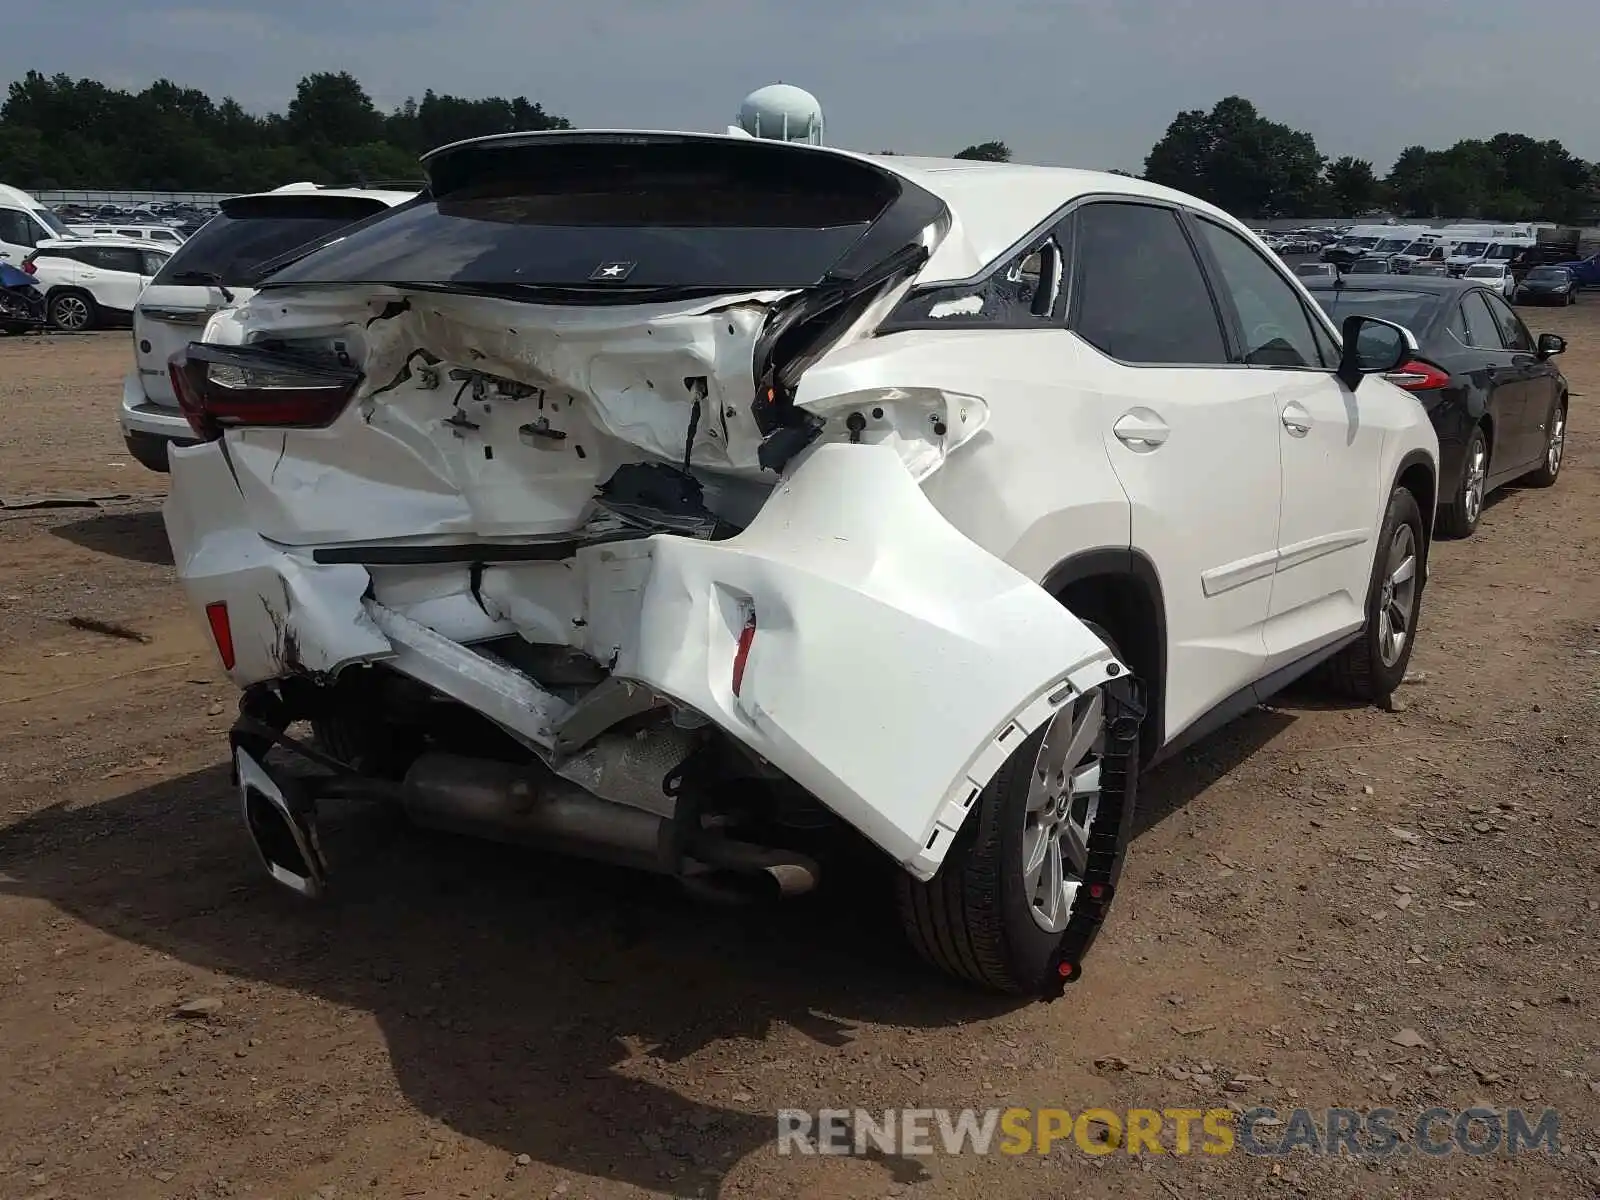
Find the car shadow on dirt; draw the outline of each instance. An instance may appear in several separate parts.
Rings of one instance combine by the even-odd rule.
[[[170,546],[159,507],[142,511],[126,512],[107,512],[57,526],[51,530],[53,534],[88,550],[136,562],[158,565],[173,565],[173,560]]]
[[[43,899],[96,928],[199,968],[272,985],[373,1014],[384,1035],[398,1085],[415,1109],[464,1135],[564,1170],[656,1190],[714,1187],[741,1159],[773,1143],[775,1116],[745,1111],[756,1074],[778,1070],[827,1079],[818,1057],[850,1044],[859,1021],[933,1029],[1002,1015],[1025,1001],[984,996],[940,979],[901,947],[888,867],[839,873],[816,896],[774,907],[712,908],[687,898],[669,881],[498,845],[417,831],[381,808],[331,806],[322,825],[338,894],[322,904],[306,904],[276,889],[259,870],[220,766],[99,803],[48,808],[0,831],[0,893]],[[1143,829],[1175,810],[1282,727],[1258,712],[1145,778]],[[670,1085],[674,1064],[738,1039],[761,1040],[784,1025],[811,1043],[786,1063],[771,1056],[794,1039],[782,1037],[743,1070],[698,1072],[723,1081],[709,1099],[688,1098]],[[884,1159],[885,1184],[925,1178],[919,1159]]]

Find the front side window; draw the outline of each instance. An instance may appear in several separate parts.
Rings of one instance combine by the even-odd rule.
[[[1534,343],[1530,333],[1513,310],[1502,300],[1494,296],[1484,296],[1485,301],[1499,331],[1501,341],[1505,348],[1512,351],[1530,353],[1534,351]]]
[[[158,272],[170,256],[157,251],[141,251],[143,264],[142,275],[153,276]]]
[[[1123,361],[1144,364],[1223,364],[1229,361],[1221,323],[1202,271],[1175,211],[1153,205],[1096,201],[1076,213],[1072,329],[1104,354]]]
[[[1220,268],[1224,290],[1233,302],[1243,335],[1243,361],[1254,366],[1313,368],[1329,366],[1322,358],[1308,316],[1298,293],[1287,280],[1235,233],[1203,217],[1196,222],[1201,238]]]

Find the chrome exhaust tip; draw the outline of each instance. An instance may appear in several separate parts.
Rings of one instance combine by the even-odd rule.
[[[242,813],[250,836],[271,879],[304,898],[315,899],[325,894],[327,873],[317,834],[311,802],[292,780],[275,778],[244,748],[235,751],[235,771]]]

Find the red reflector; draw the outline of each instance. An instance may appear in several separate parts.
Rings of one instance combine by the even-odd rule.
[[[748,658],[756,631],[756,615],[752,610],[739,636],[732,671],[732,691],[735,696],[740,695],[744,675]]]
[[[234,668],[236,660],[227,605],[220,601],[207,604],[205,610],[212,635],[225,669],[230,671]]]
[[[1088,889],[1089,895],[1092,899],[1100,899],[1104,894],[1104,885],[1098,884],[1091,884]]]
[[[22,270],[29,275],[35,275],[37,270],[36,264],[31,256],[22,263]]]
[[[1386,378],[1391,382],[1407,390],[1417,391],[1434,390],[1448,386],[1450,379],[1448,374],[1432,364],[1422,360],[1411,360],[1397,369],[1386,374]]]
[[[1074,966],[1069,962],[1063,961],[1058,968],[1058,974],[1063,978],[1069,978],[1074,972]]]

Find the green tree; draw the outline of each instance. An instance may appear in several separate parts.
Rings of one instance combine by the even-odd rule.
[[[162,78],[138,93],[109,88],[98,81],[32,71],[9,85],[0,113],[0,180],[34,190],[59,187],[250,192],[305,178],[327,183],[418,176],[417,155],[442,142],[499,132],[567,128],[569,123],[524,97],[468,99],[427,93],[422,104],[411,102],[387,118],[378,112],[357,79],[345,71],[304,77],[284,114],[251,114],[229,96],[216,101],[202,92]]]
[[[1250,101],[1233,95],[1218,102],[1209,113],[1196,109],[1179,113],[1145,159],[1145,177],[1153,182],[1183,190],[1240,215],[1266,217],[1308,214],[1323,204],[1322,170],[1324,161],[1311,135],[1263,118]]]
[[[1012,151],[1006,143],[999,141],[989,141],[983,143],[967,146],[953,156],[958,159],[1005,163],[1011,161]]]
[[[1359,216],[1377,207],[1380,201],[1382,189],[1370,162],[1345,156],[1328,163],[1325,173],[1325,181],[1328,203],[1334,213],[1343,216]]]

